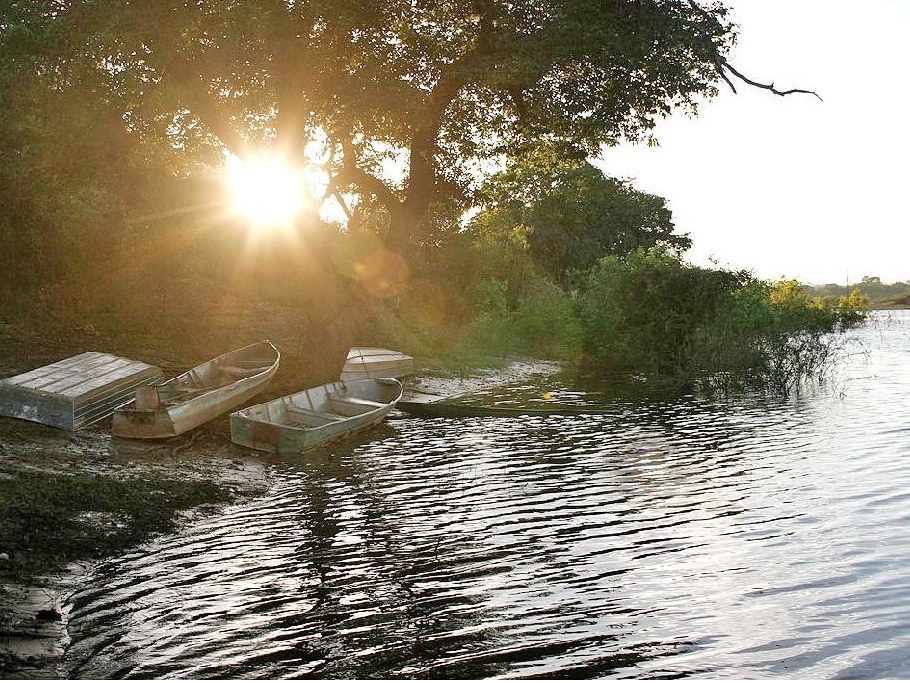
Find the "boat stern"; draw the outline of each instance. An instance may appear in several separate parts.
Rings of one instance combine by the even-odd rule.
[[[174,425],[167,413],[163,410],[147,409],[125,408],[113,412],[111,432],[116,437],[143,439],[168,438],[176,435]]]

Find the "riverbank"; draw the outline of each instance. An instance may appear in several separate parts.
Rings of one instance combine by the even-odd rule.
[[[262,462],[232,452],[215,430],[202,431],[162,447],[112,439],[103,425],[73,433],[7,418],[0,418],[3,445],[0,451],[0,672],[4,677],[58,678],[58,666],[66,645],[67,599],[92,564],[123,552],[159,534],[170,533],[198,515],[216,514],[226,505],[267,490],[268,474]]]
[[[218,514],[226,505],[268,490],[270,469],[265,462],[230,442],[227,418],[219,418],[183,436],[158,444],[110,438],[109,421],[72,433],[10,418],[0,418],[0,513],[0,652],[0,674],[22,678],[58,678],[65,674],[60,669],[67,642],[68,599],[92,564],[126,551],[156,534],[172,532],[197,515]],[[428,398],[450,396],[557,372],[559,367],[556,363],[512,359],[495,361],[488,367],[452,374],[440,372],[434,364],[406,382],[409,391]],[[12,357],[23,349],[8,339],[0,352],[0,364],[6,376],[85,350],[46,345],[29,357]]]

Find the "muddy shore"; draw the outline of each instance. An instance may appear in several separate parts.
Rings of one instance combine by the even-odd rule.
[[[154,444],[110,437],[108,420],[74,433],[8,418],[0,418],[0,472],[37,471],[60,476],[82,474],[99,475],[121,479],[146,477],[190,481],[210,481],[229,491],[234,498],[264,494],[269,487],[269,467],[263,460],[231,443],[227,418],[219,418],[181,437]],[[67,643],[68,596],[76,590],[92,565],[91,561],[70,562],[63,570],[17,578],[0,578],[0,675],[4,677],[50,679],[66,676],[62,668]],[[426,371],[405,381],[407,396],[412,400],[430,400],[557,373],[559,364],[542,361],[512,360],[490,368],[480,369],[459,375],[442,375]],[[179,511],[178,523],[203,514],[219,514],[219,505],[206,504]],[[108,515],[99,515],[91,522],[101,526],[116,522]],[[0,564],[5,560],[0,548]],[[119,552],[130,550],[125,545]]]

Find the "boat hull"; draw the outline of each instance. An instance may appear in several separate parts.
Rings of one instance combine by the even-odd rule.
[[[89,351],[0,381],[0,415],[7,416],[74,431],[109,417],[117,408],[130,402],[137,388],[152,383],[161,382],[165,377],[159,368],[144,363],[99,352]]]
[[[239,445],[265,452],[281,454],[299,454],[330,442],[346,438],[371,428],[381,422],[396,405],[402,394],[402,384],[393,378],[340,381],[312,388],[234,412],[230,417],[232,441]]]
[[[350,350],[345,364],[340,377],[343,381],[369,378],[398,378],[413,374],[414,370],[414,358],[403,353],[382,348],[360,347],[355,347]]]
[[[555,415],[610,414],[608,410],[604,408],[586,406],[556,405],[544,405],[523,407],[474,405],[450,403],[441,401],[435,402],[400,401],[397,406],[401,411],[417,417],[435,418],[440,417],[518,417]]]

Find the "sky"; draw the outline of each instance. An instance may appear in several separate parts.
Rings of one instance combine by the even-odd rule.
[[[605,150],[599,166],[610,176],[632,179],[636,189],[666,198],[678,233],[689,233],[694,245],[685,258],[696,265],[749,270],[760,279],[794,278],[809,284],[854,284],[867,275],[889,282],[910,281],[910,204],[907,189],[910,156],[910,0],[725,0],[740,35],[729,62],[751,80],[775,84],[778,89],[801,88],[816,91],[822,99],[800,93],[782,97],[734,80],[736,95],[723,83],[718,97],[701,105],[695,120],[680,112],[660,122],[655,132],[660,147],[626,144]]]

